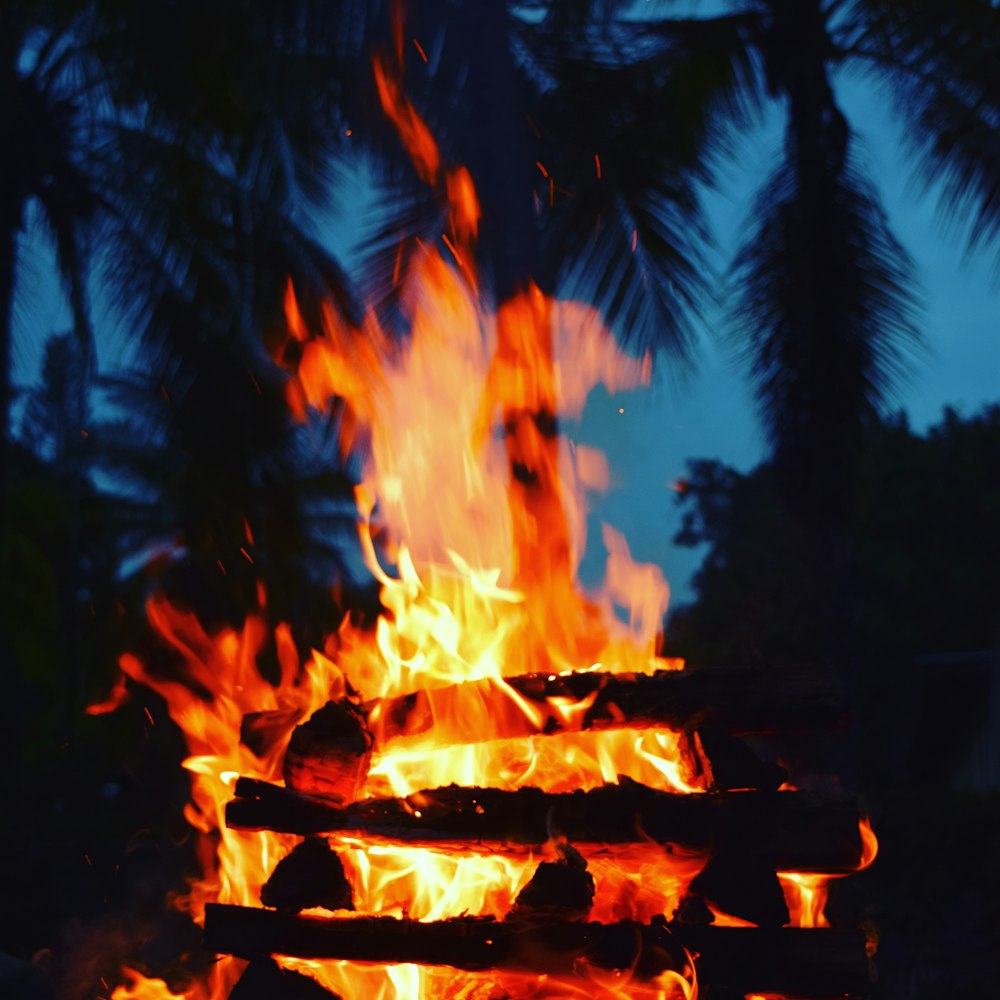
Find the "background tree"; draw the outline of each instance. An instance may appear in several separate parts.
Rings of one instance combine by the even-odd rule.
[[[134,546],[170,540],[183,557],[170,572],[187,572],[191,601],[202,597],[206,613],[233,618],[243,615],[262,576],[272,582],[276,607],[298,606],[293,589],[312,586],[301,556],[309,530],[303,520],[331,515],[303,494],[323,486],[342,497],[347,479],[328,450],[308,485],[278,375],[263,350],[264,333],[283,323],[281,301],[290,277],[307,306],[325,297],[350,312],[348,282],[320,234],[334,175],[331,158],[340,143],[341,68],[350,33],[350,18],[325,3],[123,3],[116,0],[9,3],[0,15],[3,149],[0,274],[0,427],[7,442],[13,294],[19,239],[50,238],[73,313],[72,385],[78,394],[76,427],[64,411],[55,428],[72,442],[82,429],[95,432],[90,442],[117,490],[143,479],[138,503],[117,496],[114,522]],[[96,388],[90,293],[95,290],[104,313],[119,323],[116,348],[122,361],[131,354],[143,377],[117,379],[119,425],[108,424],[106,390],[100,427],[81,419]],[[69,475],[70,553],[81,535],[81,500],[92,491],[88,468],[57,442],[60,475]],[[220,577],[219,562],[231,570],[227,600],[208,603],[208,573]],[[159,468],[143,445],[169,441],[178,450]],[[257,530],[254,566],[246,559],[247,523]],[[0,520],[11,487],[2,461]],[[4,575],[14,571],[4,548]]]
[[[967,420],[946,409],[942,421],[922,435],[914,433],[900,416],[872,424],[865,433],[865,459],[860,485],[863,504],[857,530],[859,645],[866,780],[927,781],[926,768],[888,773],[898,762],[900,693],[912,687],[920,654],[961,654],[993,650],[1000,635],[1000,553],[995,526],[1000,480],[997,464],[986,459],[1000,448],[1000,407],[994,405]],[[773,463],[765,463],[744,476],[714,461],[694,461],[680,501],[686,509],[678,544],[709,547],[695,582],[697,601],[673,614],[666,639],[670,649],[701,664],[747,662],[795,664],[808,656],[819,610],[815,592],[788,586],[803,552],[796,522],[787,517]],[[947,709],[949,683],[936,690],[939,732],[975,733],[969,709]],[[960,747],[943,738],[934,743],[942,760],[953,760]]]
[[[734,343],[753,379],[786,504],[809,525],[810,561],[830,568],[824,644],[851,631],[849,526],[856,511],[856,486],[864,426],[885,407],[918,347],[913,266],[894,237],[837,98],[835,74],[852,67],[891,84],[926,178],[945,176],[946,208],[969,221],[974,243],[995,233],[995,136],[987,124],[997,110],[990,48],[1000,15],[987,0],[926,4],[864,0],[756,0],[719,13],[720,4],[533,3],[513,5],[425,3],[406,24],[407,86],[452,160],[469,164],[485,207],[481,249],[501,299],[529,274],[546,289],[569,288],[601,305],[624,339],[684,354],[710,285],[703,260],[709,236],[699,198],[738,131],[760,122],[754,111],[778,105],[787,119],[783,157],[750,209],[746,239],[733,255],[727,291],[733,301]],[[372,286],[390,290],[401,234],[436,238],[443,225],[425,191],[399,181],[372,239]],[[679,9],[706,16],[676,16]]]

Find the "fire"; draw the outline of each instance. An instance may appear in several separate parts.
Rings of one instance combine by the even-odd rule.
[[[301,361],[289,377],[288,404],[303,421],[338,400],[345,406],[340,446],[365,454],[364,472],[356,497],[361,548],[386,610],[372,633],[345,623],[302,663],[285,625],[274,633],[282,673],[277,686],[262,679],[255,658],[267,637],[261,615],[251,614],[242,627],[209,635],[192,614],[156,596],[147,603],[148,621],[183,663],[179,677],[156,677],[131,655],[121,657],[122,674],[161,693],[188,746],[193,795],[184,815],[200,836],[203,873],[175,903],[201,923],[207,901],[258,905],[261,885],[299,838],[226,829],[224,811],[237,775],[280,783],[283,749],[295,724],[350,689],[366,704],[420,690],[433,700],[433,726],[394,741],[383,731],[377,706],[368,717],[377,747],[363,795],[399,795],[450,784],[564,791],[616,782],[622,774],[656,788],[698,792],[706,786],[686,737],[670,732],[580,731],[591,700],[554,697],[539,707],[517,694],[505,677],[586,669],[641,673],[683,666],[657,656],[654,646],[670,592],[658,568],[635,564],[623,536],[606,526],[602,537],[609,556],[604,587],[582,594],[575,575],[586,541],[586,496],[610,481],[604,455],[569,441],[558,422],[579,417],[588,393],[599,381],[613,392],[649,381],[650,361],[622,355],[593,308],[552,300],[532,286],[494,311],[482,298],[471,265],[480,207],[468,170],[445,168],[432,136],[403,91],[401,76],[386,57],[374,63],[379,95],[424,180],[439,188],[450,209],[449,261],[430,247],[415,247],[400,270],[407,337],[394,337],[371,312],[357,329],[324,306],[319,329],[308,329],[291,283],[284,298],[288,336],[299,343]],[[524,852],[503,855],[397,846],[343,836],[331,838],[353,886],[357,911],[431,921],[468,912],[504,918],[542,856]],[[542,997],[695,997],[693,969],[643,984],[591,968],[580,981],[501,974],[466,975],[410,966],[369,967],[282,960],[342,994],[375,998],[494,995],[497,987]],[[596,853],[587,859],[598,888],[593,920],[670,916],[705,859],[642,843]],[[225,958],[214,967],[212,981],[190,987],[188,1000],[224,1000],[242,964]],[[164,1000],[175,997],[163,982],[129,971],[114,1000]],[[245,714],[273,712],[260,757],[240,740]],[[542,736],[550,722],[560,727],[559,736]]]
[[[614,393],[649,381],[651,360],[623,355],[593,308],[550,299],[532,285],[496,309],[484,299],[471,263],[481,209],[467,170],[444,164],[434,138],[405,94],[400,68],[403,37],[397,30],[396,55],[375,59],[377,91],[421,175],[447,203],[450,232],[441,234],[448,256],[427,245],[401,249],[397,268],[406,336],[382,328],[373,310],[353,327],[326,304],[317,329],[309,328],[290,282],[285,295],[286,329],[300,359],[289,375],[287,401],[299,420],[341,406],[341,448],[365,458],[356,497],[360,546],[385,610],[371,632],[348,620],[303,662],[286,625],[275,630],[281,679],[274,686],[257,671],[256,657],[268,637],[261,614],[250,613],[242,627],[209,634],[193,614],[156,596],[146,606],[150,623],[183,664],[175,677],[157,676],[131,655],[121,657],[122,674],[162,695],[188,746],[193,795],[184,815],[200,837],[202,873],[174,903],[201,923],[208,902],[259,906],[261,886],[300,838],[227,829],[224,810],[239,776],[281,783],[283,751],[296,724],[351,691],[365,707],[376,749],[361,795],[398,796],[451,784],[556,792],[597,787],[626,776],[656,789],[705,792],[710,775],[697,741],[669,730],[584,732],[583,719],[595,696],[529,701],[507,681],[512,676],[587,671],[647,674],[684,665],[658,656],[655,645],[670,593],[660,569],[635,563],[624,537],[606,525],[601,536],[608,555],[604,586],[584,594],[576,574],[587,541],[586,496],[608,487],[608,464],[601,452],[571,442],[564,431],[598,382]],[[432,921],[469,913],[504,918],[546,852],[426,849],[340,835],[330,837],[351,884],[357,912]],[[698,993],[694,966],[641,983],[629,973],[580,967],[576,978],[491,972],[458,975],[451,969],[281,959],[281,965],[309,975],[336,993],[382,1000],[430,997],[621,997],[694,1000]],[[597,885],[593,921],[670,917],[706,858],[643,842],[592,851],[585,859]],[[112,1000],[225,1000],[243,966],[236,959],[222,958],[208,978],[175,995],[165,983],[128,970]],[[799,926],[823,926],[824,877],[781,875]],[[392,732],[380,704],[414,691],[426,698],[430,722],[418,731]],[[240,740],[245,715],[269,712],[266,737],[252,748]],[[124,682],[93,712],[110,710],[125,696]]]
[[[126,677],[125,673],[120,673],[107,697],[86,707],[85,712],[90,715],[101,715],[116,711],[128,698],[128,691],[126,685]]]
[[[830,927],[825,911],[829,891],[829,882],[843,875],[832,875],[783,872],[778,874],[790,913],[790,926],[812,928]],[[862,847],[862,854],[856,871],[861,871],[869,867],[874,861],[878,852],[878,842],[869,820],[863,817],[858,824]]]
[[[434,725],[425,734],[379,749],[365,793],[399,795],[452,783],[515,789],[529,783],[552,792],[599,785],[626,775],[654,787],[699,791],[679,733],[573,732],[590,704],[553,697],[542,711],[520,698],[503,677],[533,671],[565,671],[586,662],[599,669],[647,672],[680,665],[654,656],[655,629],[665,607],[666,589],[657,571],[635,566],[621,537],[606,531],[610,560],[605,592],[588,599],[579,595],[572,577],[582,545],[583,508],[569,505],[601,478],[602,459],[585,450],[554,449],[525,428],[518,446],[547,462],[557,500],[546,513],[554,539],[541,570],[519,557],[518,543],[546,548],[532,513],[515,507],[503,442],[490,426],[494,414],[556,394],[581,407],[585,390],[554,369],[552,383],[541,387],[513,364],[522,344],[497,363],[497,328],[457,272],[429,254],[415,271],[411,340],[403,350],[382,336],[364,339],[335,325],[330,311],[322,338],[307,341],[296,383],[308,405],[324,404],[335,394],[351,401],[351,432],[370,440],[371,456],[358,496],[360,538],[369,568],[381,584],[386,612],[371,635],[347,623],[302,665],[285,627],[275,633],[282,675],[277,687],[262,680],[254,661],[266,635],[260,616],[250,616],[242,628],[209,636],[192,614],[154,597],[147,607],[149,621],[184,662],[182,679],[153,677],[132,655],[121,657],[123,673],[161,693],[188,743],[193,792],[186,819],[203,835],[205,874],[178,903],[200,921],[208,900],[257,905],[261,885],[298,838],[227,830],[223,813],[236,775],[281,781],[281,751],[295,723],[352,686],[365,702],[422,689],[438,693]],[[335,843],[351,878],[360,911],[432,920],[465,912],[504,916],[540,859],[531,856],[497,857],[362,843],[343,838]],[[661,848],[649,844],[590,859],[599,888],[597,920],[671,913],[704,859],[696,855],[669,863]],[[342,963],[289,962],[335,989],[373,997],[443,995],[440,972],[419,968],[358,969]],[[270,734],[272,751],[260,759],[239,740],[244,714],[269,710],[287,712],[287,727]],[[605,335],[590,310],[555,303],[527,310],[552,317],[563,338],[584,331]],[[115,997],[166,998],[165,985],[133,979]],[[590,380],[615,356],[609,339],[588,353]],[[212,1000],[223,1000],[235,977],[234,961],[221,961]],[[502,738],[506,729],[540,734],[550,716],[570,730],[558,736]],[[614,388],[642,374],[640,366],[624,357],[610,383]],[[573,996],[578,988],[555,982],[530,987],[534,995]],[[301,338],[304,329],[291,289],[287,301],[290,333]],[[630,585],[638,585],[627,624],[613,612],[628,599]],[[373,518],[377,502],[381,532],[398,541],[376,548]],[[458,687],[468,681],[490,681],[488,698]],[[626,995],[623,984],[601,983],[607,996]],[[674,996],[674,983],[665,981],[653,995]]]
[[[173,993],[162,979],[148,978],[136,971],[126,967],[122,971],[125,978],[125,983],[119,986],[113,991],[111,1000],[184,1000],[186,995]]]

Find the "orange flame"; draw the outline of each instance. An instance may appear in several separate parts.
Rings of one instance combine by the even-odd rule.
[[[121,970],[125,978],[125,983],[116,987],[111,996],[111,1000],[184,1000],[191,994],[176,994],[170,990],[164,980],[155,978],[148,978],[138,971],[126,967]]]
[[[124,673],[120,673],[106,698],[86,706],[84,710],[87,715],[101,715],[113,712],[123,705],[129,697],[126,685],[126,678]]]
[[[431,132],[402,89],[402,28],[396,23],[394,56],[375,59],[376,90],[419,172],[449,202],[453,266],[430,247],[418,247],[399,278],[408,336],[391,337],[371,311],[357,329],[324,305],[318,329],[309,329],[290,282],[284,298],[289,337],[300,345],[288,389],[289,406],[302,421],[336,401],[342,406],[341,448],[365,452],[364,472],[356,493],[360,545],[386,610],[371,632],[344,621],[338,633],[301,663],[286,625],[274,632],[282,677],[274,687],[256,670],[256,656],[267,636],[261,616],[250,615],[242,627],[209,635],[192,614],[157,597],[147,603],[148,621],[183,663],[180,677],[155,676],[130,654],[120,658],[123,674],[160,692],[187,742],[193,795],[184,815],[200,836],[203,873],[175,903],[201,923],[208,900],[258,906],[260,886],[299,838],[226,829],[223,811],[238,775],[280,782],[283,750],[296,723],[352,688],[365,702],[421,691],[431,707],[433,725],[390,744],[376,708],[369,719],[377,747],[363,795],[402,795],[451,783],[563,791],[617,782],[622,774],[656,788],[704,792],[707,775],[685,737],[673,732],[580,731],[589,701],[551,697],[543,707],[528,701],[503,679],[523,673],[592,670],[645,673],[683,666],[656,655],[657,636],[670,593],[659,569],[634,563],[624,538],[607,525],[601,530],[608,557],[604,587],[584,595],[575,576],[586,541],[586,494],[608,487],[607,461],[597,450],[570,443],[558,421],[581,414],[587,393],[600,381],[612,392],[649,382],[651,361],[623,355],[593,308],[551,300],[532,285],[494,311],[481,300],[471,260],[481,210],[468,170],[444,168]],[[470,912],[504,918],[540,858],[530,852],[435,851],[343,836],[329,838],[346,866],[358,911],[432,920]],[[409,965],[374,966],[282,959],[336,992],[379,999],[510,994],[552,997],[696,998],[695,966],[641,984],[630,975],[580,967],[578,979],[485,973],[475,975]],[[586,859],[598,887],[593,920],[671,916],[705,858],[647,843],[595,850]],[[224,1000],[241,967],[227,958],[183,995],[190,1000]],[[114,1000],[175,1000],[164,983],[127,970]],[[260,756],[240,741],[243,716],[267,710],[274,718]]]
[[[825,928],[830,926],[825,910],[829,892],[829,883],[843,874],[826,874],[782,872],[777,874],[784,892],[790,915],[789,927]],[[861,858],[855,871],[861,871],[869,867],[874,861],[878,851],[878,841],[868,818],[862,818],[859,822],[859,830],[862,846]]]
[[[424,182],[433,185],[437,181],[441,162],[438,147],[429,129],[405,93],[403,84],[401,41],[396,48],[396,63],[393,67],[385,57],[376,57],[374,64],[375,81],[382,109],[395,126],[420,177]]]

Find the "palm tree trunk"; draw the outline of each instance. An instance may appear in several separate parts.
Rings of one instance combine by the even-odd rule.
[[[17,257],[18,213],[10,210],[0,222],[0,536],[6,533],[9,510],[10,468],[10,451],[9,447],[10,427],[12,340],[14,289]]]
[[[848,736],[826,751],[819,767],[836,771],[848,785],[857,783],[858,753],[859,652],[856,560],[853,548],[852,527],[858,441],[838,402],[839,389],[830,374],[839,370],[838,357],[845,347],[843,331],[831,327],[829,317],[838,313],[829,300],[840,293],[834,276],[827,272],[827,250],[839,236],[832,221],[839,180],[845,167],[848,132],[829,81],[827,60],[831,51],[822,0],[772,0],[771,79],[786,93],[790,104],[786,143],[796,171],[798,220],[802,236],[797,242],[808,258],[801,270],[808,278],[802,299],[806,304],[799,333],[804,342],[798,354],[803,370],[798,373],[812,388],[808,412],[801,413],[790,440],[778,443],[776,461],[790,507],[801,519],[810,545],[805,584],[819,605],[820,634],[816,638],[820,654],[839,673],[851,705]]]
[[[86,293],[86,269],[78,251],[70,275],[70,303],[74,318],[74,332],[79,346],[80,370],[75,387],[71,424],[65,431],[71,444],[68,449],[69,467],[67,471],[69,480],[68,543],[67,561],[69,586],[65,595],[64,622],[65,631],[64,640],[69,655],[71,684],[67,706],[67,732],[73,735],[81,718],[88,684],[89,662],[84,648],[82,615],[83,611],[79,598],[85,582],[83,568],[83,500],[89,463],[84,451],[86,438],[81,434],[86,428],[89,409],[89,392],[93,371],[94,342]]]
[[[456,44],[468,59],[467,102],[473,113],[471,125],[460,138],[460,155],[473,174],[483,211],[480,232],[480,247],[486,256],[498,303],[502,303],[524,289],[538,270],[539,243],[533,208],[534,159],[528,146],[529,129],[525,117],[510,42],[510,17],[505,0],[464,0],[455,14],[460,38]]]

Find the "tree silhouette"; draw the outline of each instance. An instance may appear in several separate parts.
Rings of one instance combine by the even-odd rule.
[[[940,422],[923,434],[915,433],[901,416],[875,422],[866,429],[860,491],[863,501],[856,527],[859,598],[858,642],[868,777],[885,776],[899,753],[892,745],[903,692],[914,683],[916,657],[922,654],[957,654],[994,649],[1000,627],[1000,554],[993,524],[1000,495],[1000,469],[990,458],[1000,449],[1000,407],[993,405],[966,419],[947,409]],[[815,587],[788,586],[799,579],[803,548],[802,532],[788,514],[773,463],[765,463],[742,475],[716,461],[693,461],[680,502],[686,511],[677,543],[709,548],[695,580],[696,601],[672,614],[667,639],[671,649],[699,664],[745,662],[794,664],[812,656],[820,616]],[[962,729],[963,718],[945,718],[943,703],[941,723]],[[937,752],[946,760],[951,749],[940,746]],[[948,683],[936,692],[945,699]]]
[[[492,262],[501,301],[511,273],[532,276],[549,290],[560,284],[599,303],[625,339],[684,352],[711,285],[704,261],[707,232],[699,197],[739,130],[755,126],[758,108],[779,106],[786,118],[784,157],[762,187],[729,275],[736,343],[746,359],[788,497],[807,517],[842,524],[849,520],[863,424],[885,405],[918,344],[912,266],[890,229],[837,97],[834,75],[849,67],[890,85],[915,152],[919,175],[943,182],[945,209],[968,224],[973,247],[994,238],[998,222],[995,60],[992,51],[1000,14],[989,1],[753,0],[719,14],[719,4],[684,4],[698,16],[674,16],[680,5],[537,1],[524,4],[423,4],[406,23],[407,85],[453,161],[469,163],[485,204],[482,255]],[[381,226],[372,234],[374,288],[389,288],[401,233],[434,238],[442,229],[425,191],[404,184],[397,172]]]
[[[26,683],[29,703],[45,692],[46,704],[40,723],[47,737],[54,738],[52,727],[73,728],[96,667],[104,675],[104,663],[114,657],[116,574],[121,553],[118,521],[113,500],[97,490],[92,481],[93,453],[87,397],[79,385],[86,378],[81,361],[82,348],[74,332],[49,337],[39,384],[28,391],[16,440],[11,449],[11,518],[3,539],[3,612],[4,654],[12,659],[14,670],[6,674],[12,683]]]
[[[316,238],[310,216],[319,211],[330,180],[329,156],[338,138],[339,56],[345,37],[341,12],[321,3],[131,3],[108,0],[30,2],[17,0],[0,13],[0,87],[3,185],[0,189],[0,428],[7,439],[12,311],[18,235],[30,205],[53,244],[69,296],[85,374],[91,373],[93,351],[88,291],[96,281],[126,326],[152,346],[197,364],[189,334],[207,330],[247,338],[258,336],[252,326],[276,317],[288,275],[347,303],[346,283],[334,260]]]

